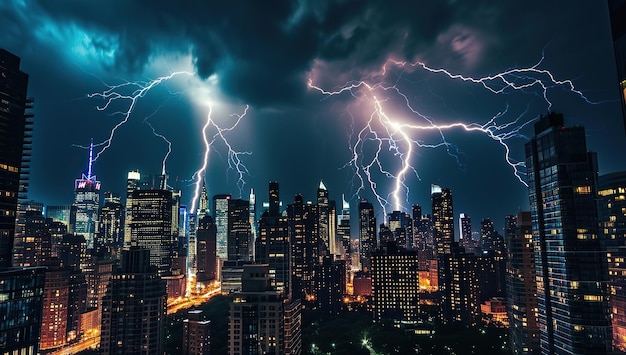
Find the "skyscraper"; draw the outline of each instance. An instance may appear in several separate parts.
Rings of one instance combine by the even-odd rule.
[[[320,251],[327,251],[329,252],[334,251],[334,247],[331,242],[330,238],[330,218],[329,214],[330,212],[328,191],[321,180],[317,192],[318,218],[319,235],[321,246]]]
[[[92,172],[93,158],[93,142],[90,146],[87,174],[82,174],[81,178],[75,180],[74,189],[74,204],[77,208],[76,215],[76,224],[74,229],[75,233],[83,235],[87,242],[87,249],[94,249],[94,242],[98,226],[98,215],[100,204],[100,192],[101,184]]]
[[[514,354],[539,354],[539,340],[537,318],[537,311],[536,276],[532,235],[532,229],[530,212],[519,212],[514,225],[510,225],[505,236],[507,249],[507,310],[510,324],[509,329],[509,346]]]
[[[125,211],[124,234],[124,247],[130,246],[131,240],[131,232],[130,228],[132,220],[132,193],[136,190],[140,189],[141,173],[137,170],[129,171],[127,175],[127,186],[125,204]]]
[[[338,215],[337,232],[336,232],[338,244],[342,246],[343,250],[342,252],[348,255],[351,253],[350,246],[351,236],[350,213],[350,206],[349,202],[345,200],[344,196],[342,194],[342,207],[341,214]],[[348,260],[351,258],[347,258]]]
[[[157,268],[160,276],[171,274],[172,268],[172,261],[174,250],[174,234],[173,218],[172,214],[173,210],[172,206],[173,200],[172,192],[165,190],[136,190],[131,193],[132,199],[131,240],[131,246],[137,246],[150,250],[150,264],[155,265]]]
[[[229,201],[231,198],[231,194],[219,194],[214,196],[213,197],[213,217],[217,230],[217,256],[222,260],[228,260],[228,211]]]
[[[199,220],[196,234],[197,236],[197,282],[209,282],[217,279],[217,266],[216,243],[216,226],[211,216],[206,216]]]
[[[551,113],[542,117],[535,125],[535,136],[525,145],[536,269],[541,352],[548,354],[574,354],[587,353],[602,354],[611,351],[611,326],[609,300],[609,278],[606,255],[598,235],[598,223],[596,203],[597,175],[597,162],[595,153],[587,152],[584,127],[564,127],[563,115]]]
[[[374,209],[372,204],[366,200],[361,200],[359,204],[359,245],[360,261],[362,270],[367,271],[371,270],[371,253],[376,249],[376,219],[374,213]]]
[[[30,111],[32,100],[27,99],[28,75],[20,70],[20,58],[5,50],[0,48],[0,191],[3,191],[0,195],[0,267],[10,266],[11,262],[18,201],[26,186],[29,169],[33,116]]]
[[[452,199],[452,193],[450,189],[441,187],[433,184],[431,188],[432,218],[434,231],[434,241],[437,254],[441,254],[450,253],[450,246],[454,239],[454,219]]]
[[[210,333],[211,327],[211,321],[207,319],[206,315],[203,314],[202,310],[189,310],[187,318],[183,320],[183,344],[182,355],[209,355],[210,351],[211,337]]]
[[[167,305],[166,282],[159,278],[156,267],[150,264],[150,250],[133,247],[122,251],[121,267],[114,272],[103,301],[101,343],[101,354],[145,354],[162,355],[164,350],[165,328]]]
[[[323,257],[322,262],[315,265],[315,303],[320,314],[331,317],[336,317],[344,308],[343,297],[345,293],[346,285],[346,271],[345,260],[333,260],[333,255],[327,255]]]
[[[314,295],[314,277],[315,265],[319,263],[319,249],[320,245],[319,241],[318,230],[317,205],[304,203],[302,195],[299,194],[295,196],[293,203],[287,206],[288,234],[290,239],[291,251],[292,295],[295,298],[300,298],[303,302]]]
[[[268,210],[264,212],[259,221],[259,236],[256,241],[255,246],[255,262],[263,264],[268,264],[270,271],[274,276],[274,281],[276,289],[285,293],[285,298],[290,298],[290,294],[291,290],[290,285],[291,278],[290,257],[290,242],[288,232],[288,228],[287,217],[283,216],[279,211],[279,187],[277,182],[269,182],[269,198],[270,202]]]
[[[463,247],[459,246],[455,241],[450,244],[450,251],[444,254],[438,254],[438,268],[439,288],[442,293],[442,302],[441,307],[443,315],[442,319],[448,325],[475,326],[478,322],[480,313],[479,292],[479,287],[476,273],[477,259],[474,254],[466,253]]]
[[[472,240],[472,234],[471,217],[462,212],[459,217],[459,244],[467,250],[473,250],[474,244]]]
[[[252,261],[251,255],[252,249],[251,233],[249,209],[249,201],[238,199],[228,199],[227,248],[227,260],[232,261]]]
[[[97,251],[105,255],[111,255],[119,260],[123,244],[124,221],[125,219],[124,208],[120,201],[119,197],[112,197],[109,191],[105,195],[105,205],[100,209],[99,221],[98,236],[94,244]]]

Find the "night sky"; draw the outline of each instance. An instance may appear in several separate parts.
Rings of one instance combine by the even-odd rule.
[[[201,167],[204,153],[202,130],[210,111],[214,123],[223,128],[231,127],[248,107],[237,127],[222,132],[246,169],[239,184],[236,170],[229,168],[229,150],[222,140],[216,140],[209,154],[206,178],[209,195],[228,193],[247,199],[250,187],[255,189],[258,201],[267,201],[267,181],[278,180],[283,204],[291,203],[296,192],[313,201],[321,179],[338,203],[343,192],[355,211],[360,197],[374,202],[379,219],[383,210],[367,180],[361,189],[362,166],[369,163],[378,146],[373,131],[382,139],[391,131],[397,142],[381,140],[380,163],[385,170],[396,176],[409,150],[396,126],[380,126],[381,111],[394,123],[443,125],[455,122],[485,124],[493,118],[501,126],[514,121],[504,131],[523,128],[508,140],[511,162],[524,161],[523,145],[532,134],[532,121],[551,110],[565,114],[566,125],[585,125],[589,149],[598,152],[600,175],[624,169],[625,138],[618,97],[607,4],[603,1],[444,1],[163,1],[8,0],[0,2],[0,46],[21,57],[21,69],[30,75],[29,93],[35,100],[35,126],[29,198],[49,204],[70,204],[73,200],[73,183],[87,168],[89,139],[99,143],[109,139],[111,129],[124,119],[130,100],[118,100],[102,111],[106,101],[90,94],[103,92],[112,86],[137,81],[144,83],[180,71],[187,71],[152,88],[137,99],[127,122],[116,131],[109,148],[95,147],[100,154],[92,168],[105,189],[123,195],[127,170],[138,169],[144,173],[159,173],[169,145],[157,133],[173,143],[166,164],[171,184],[183,190],[183,203],[190,205],[194,190],[193,173]],[[430,212],[430,184],[452,188],[456,217],[461,211],[472,216],[476,230],[482,217],[491,217],[501,229],[505,215],[529,208],[527,191],[505,159],[505,148],[485,134],[457,129],[442,130],[446,142],[439,131],[410,131],[412,156],[399,202],[407,212],[413,202]],[[588,100],[563,85],[549,84],[546,103],[540,85],[495,94],[481,85],[408,65],[383,64],[390,60],[426,63],[428,67],[476,78],[498,74],[510,69],[534,67],[551,72],[556,80],[569,80]],[[392,193],[396,179],[372,172],[372,181],[387,213],[395,208]],[[377,89],[369,92],[364,85],[331,97],[307,86],[307,82],[331,92],[363,81]],[[527,71],[507,78],[519,84],[534,80]],[[356,139],[359,132],[369,132],[362,146]],[[372,131],[361,131],[372,118]],[[374,96],[381,106],[376,116]],[[547,83],[547,74],[535,77]]]

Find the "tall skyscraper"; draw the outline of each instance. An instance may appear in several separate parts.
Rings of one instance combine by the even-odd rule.
[[[290,286],[291,277],[290,258],[290,242],[288,232],[288,228],[287,217],[282,215],[279,211],[279,188],[277,182],[269,182],[269,198],[270,202],[269,209],[263,213],[259,221],[259,236],[255,244],[255,262],[263,264],[268,264],[270,271],[274,276],[274,281],[276,289],[285,293],[285,298],[290,298],[291,289]]]
[[[617,72],[618,86],[622,103],[622,111],[625,127],[626,128],[626,0],[608,0],[609,7],[612,33],[615,55]]]
[[[537,307],[536,276],[532,235],[532,228],[530,212],[519,212],[514,225],[510,225],[505,236],[507,249],[507,310],[510,324],[509,331],[509,346],[514,354],[539,354],[539,335]]]
[[[98,216],[100,205],[100,192],[101,184],[92,172],[93,158],[93,143],[91,143],[89,153],[89,159],[87,173],[83,174],[81,178],[75,180],[74,189],[74,204],[77,208],[76,217],[75,233],[83,235],[87,242],[87,249],[94,249],[94,242],[98,226]]]
[[[304,203],[302,195],[299,194],[295,196],[293,203],[287,206],[288,235],[290,239],[291,253],[292,297],[301,299],[304,302],[311,299],[314,294],[314,279],[315,265],[319,264],[319,249],[320,245],[319,241],[318,228],[317,205]]]
[[[20,58],[4,49],[0,49],[0,191],[3,191],[0,195],[0,267],[10,266],[11,262],[18,201],[23,195],[27,182],[30,158],[30,149],[32,145],[32,134],[33,116],[30,110],[32,106],[32,100],[27,99],[28,75],[20,70]]]
[[[110,255],[117,259],[120,258],[123,245],[124,220],[125,220],[124,208],[120,201],[119,197],[113,197],[108,191],[105,195],[105,202],[100,211],[99,220],[98,236],[94,244],[96,250],[104,255]]]
[[[471,217],[462,212],[459,217],[459,244],[467,250],[473,250],[472,232]]]
[[[453,325],[458,325],[468,327],[475,326],[478,322],[480,314],[479,291],[479,287],[476,273],[477,259],[474,254],[466,253],[463,247],[459,246],[455,241],[450,244],[450,252],[438,255],[438,268],[439,288],[442,293],[441,307],[443,315],[442,319],[446,324]]]
[[[250,256],[250,260],[254,260],[254,254],[255,256],[254,248],[254,244],[256,240],[258,233],[257,217],[256,206],[256,196],[251,188],[249,196],[249,222],[251,230],[251,246],[250,250],[251,252]]]
[[[613,344],[617,350],[626,351],[626,262],[626,216],[623,211],[626,211],[626,172],[622,171],[599,176],[598,192],[599,196],[599,211],[600,233],[607,248],[611,291]]]
[[[232,261],[244,261],[242,262],[252,261],[251,255],[252,251],[252,236],[250,224],[249,201],[238,199],[230,199],[228,202],[227,245],[227,260]]]
[[[362,270],[367,271],[371,270],[371,254],[376,248],[376,218],[374,214],[374,209],[372,204],[366,200],[361,200],[359,204],[359,243],[360,261]]]
[[[148,249],[150,252],[150,264],[155,265],[157,268],[160,276],[170,275],[172,270],[172,262],[174,251],[174,245],[173,206],[172,208],[173,199],[172,192],[165,190],[136,190],[132,192],[132,199],[131,238],[131,245]]]
[[[137,170],[129,171],[127,175],[127,186],[125,204],[125,211],[124,234],[124,246],[126,247],[130,246],[131,240],[131,232],[130,228],[132,220],[132,193],[136,190],[140,189],[141,173]]]
[[[334,260],[333,255],[327,255],[323,257],[322,262],[315,265],[315,303],[320,314],[330,317],[336,317],[343,309],[344,304],[343,299],[346,288],[346,264],[345,260]]]
[[[209,282],[217,279],[217,266],[216,239],[217,229],[213,219],[211,216],[206,216],[199,220],[196,234],[197,236],[197,271],[196,276],[198,282]]]
[[[101,342],[100,346],[101,354],[146,354],[161,355],[164,351],[165,328],[167,305],[166,282],[159,278],[156,267],[150,264],[151,254],[149,250],[131,246],[130,250],[122,250],[121,267],[115,271],[103,301]]]
[[[326,251],[330,252],[334,251],[334,247],[331,242],[330,238],[330,215],[329,199],[328,190],[321,180],[317,192],[318,218],[319,235],[321,246],[320,251]]]
[[[228,260],[228,211],[229,201],[231,198],[231,194],[220,194],[213,197],[213,217],[217,230],[217,256],[222,260]]]
[[[541,352],[548,354],[574,354],[587,353],[602,354],[611,351],[611,328],[609,294],[609,277],[606,254],[598,236],[597,200],[597,162],[595,153],[587,152],[584,127],[564,127],[563,115],[551,113],[542,117],[535,125],[535,136],[525,145],[536,269]]]
[[[374,319],[378,321],[393,321],[397,323],[416,323],[419,312],[419,280],[417,251],[408,251],[404,248],[398,247],[395,242],[389,242],[372,253],[371,260],[372,265],[371,273]]]
[[[454,217],[452,199],[452,193],[450,189],[441,187],[433,184],[431,188],[432,218],[434,231],[434,241],[437,254],[441,254],[450,253],[450,246],[454,239]]]
[[[243,265],[242,291],[235,294],[229,308],[229,339],[228,346],[230,355],[267,354],[301,354],[301,347],[299,302],[293,303],[283,297],[284,295],[271,287],[269,266],[265,264]]]
[[[342,205],[341,214],[338,215],[337,232],[336,231],[338,245],[340,245],[343,249],[339,254],[344,253],[349,255],[351,251],[350,247],[351,237],[350,210],[350,206],[349,202],[345,200],[344,196],[342,194]]]

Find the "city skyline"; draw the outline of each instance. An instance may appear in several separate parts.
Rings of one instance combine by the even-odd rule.
[[[484,124],[501,113],[502,122],[529,122],[550,109],[564,114],[568,125],[585,125],[589,149],[598,152],[600,175],[624,169],[618,155],[625,145],[620,111],[607,5],[595,2],[562,8],[557,2],[542,4],[544,11],[533,11],[517,4],[433,5],[393,10],[375,2],[290,6],[290,2],[272,7],[252,3],[243,9],[193,4],[184,9],[170,9],[158,2],[143,10],[144,20],[129,16],[141,6],[115,2],[97,11],[82,2],[58,4],[8,2],[0,6],[0,14],[10,20],[0,25],[2,46],[22,58],[21,70],[30,75],[28,95],[34,97],[35,128],[29,198],[53,205],[70,203],[73,195],[71,183],[87,169],[88,151],[77,147],[108,139],[110,130],[123,116],[111,115],[124,106],[99,111],[107,101],[87,96],[128,81],[151,80],[183,70],[195,73],[176,77],[142,96],[126,124],[118,130],[110,148],[94,162],[93,170],[104,189],[123,196],[127,171],[138,169],[143,173],[159,174],[168,146],[155,132],[172,141],[172,151],[166,163],[170,182],[183,190],[183,202],[188,205],[193,194],[192,174],[201,167],[203,152],[201,130],[210,111],[222,128],[233,123],[231,114],[246,115],[229,134],[234,150],[250,153],[239,156],[248,169],[242,193],[234,170],[228,170],[228,151],[223,144],[214,146],[209,157],[207,187],[209,195],[232,194],[234,198],[246,198],[249,188],[254,188],[259,201],[267,201],[266,183],[278,180],[284,207],[299,193],[312,202],[320,179],[328,188],[330,198],[337,201],[344,192],[355,212],[360,196],[373,202],[380,223],[383,211],[374,194],[366,188],[358,193],[351,153],[350,128],[360,129],[369,116],[357,110],[362,102],[347,94],[331,97],[307,86],[308,78],[327,90],[338,90],[350,80],[376,82],[381,78],[401,82],[412,104],[441,125],[455,121]],[[443,148],[418,150],[412,162],[419,177],[408,173],[409,196],[401,205],[406,213],[415,202],[430,214],[430,184],[453,190],[455,218],[462,212],[478,220],[489,216],[501,231],[505,215],[528,209],[528,191],[504,159],[504,147],[484,135],[446,130],[446,139],[457,148],[460,163]],[[557,80],[570,79],[595,105],[559,87],[549,89],[551,108],[534,92],[493,95],[479,85],[471,85],[401,65],[389,66],[390,76],[376,76],[388,59],[423,62],[431,68],[441,68],[473,78],[497,74],[514,67],[530,68],[544,57],[538,68],[551,71]],[[525,139],[512,139],[511,158],[523,161]],[[388,199],[395,181],[378,177],[381,195]],[[433,144],[430,135],[420,135],[426,144]],[[388,156],[389,169],[399,168]],[[522,133],[531,135],[532,123]],[[394,209],[390,201],[386,213]]]

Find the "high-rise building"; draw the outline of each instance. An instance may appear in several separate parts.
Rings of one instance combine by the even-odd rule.
[[[599,176],[598,190],[599,198],[599,212],[600,234],[607,248],[611,293],[612,315],[613,345],[618,351],[626,351],[626,230],[626,194],[626,172],[622,171]]]
[[[301,322],[298,306],[299,302],[292,303],[284,298],[282,293],[277,291],[271,286],[269,265],[265,264],[243,265],[242,291],[235,294],[229,308],[229,354],[234,355],[259,354],[301,354],[300,327]]]
[[[454,218],[452,198],[452,193],[450,189],[441,187],[433,184],[431,188],[432,218],[434,231],[434,241],[437,254],[443,254],[450,253],[450,246],[454,239]]]
[[[124,208],[120,201],[119,197],[113,197],[108,191],[105,195],[105,201],[104,206],[100,209],[98,233],[98,236],[94,244],[97,252],[106,255],[110,255],[119,260],[124,242],[123,238],[124,228],[123,224],[125,219]]]
[[[317,192],[318,220],[319,235],[320,243],[320,251],[322,252],[326,251],[330,252],[334,251],[334,246],[332,246],[330,232],[330,217],[329,215],[330,211],[328,190],[321,180]]]
[[[406,213],[399,211],[392,211],[392,213],[388,214],[388,227],[390,232],[392,233],[393,239],[400,247],[408,249],[413,249],[413,230],[412,232],[413,224],[412,219],[410,215]]]
[[[459,244],[469,251],[473,251],[472,231],[471,218],[470,216],[465,214],[466,213],[461,213],[459,217]]]
[[[348,201],[347,202],[342,194],[342,207],[341,214],[338,215],[337,232],[336,231],[338,245],[342,245],[340,246],[344,249],[338,253],[338,255],[343,253],[350,256],[351,250],[350,246],[351,238],[350,209],[350,205]],[[350,260],[349,258],[346,259]]]
[[[163,190],[134,190],[131,195],[132,197],[131,238],[131,246],[136,246],[150,250],[150,264],[155,265],[157,268],[160,276],[170,275],[172,270],[172,264],[174,249],[173,202],[173,196],[171,191]]]
[[[417,322],[419,311],[419,280],[417,252],[398,247],[395,242],[389,242],[371,254],[371,277],[374,317],[375,321],[392,321],[396,324]]]
[[[268,264],[270,271],[274,277],[274,284],[277,290],[285,293],[285,298],[290,298],[290,294],[291,290],[290,285],[291,278],[290,257],[290,242],[288,232],[288,226],[287,217],[282,215],[279,211],[279,191],[277,182],[270,182],[269,187],[269,196],[270,202],[269,209],[262,214],[259,223],[259,236],[255,244],[255,262],[263,264]]]
[[[228,211],[229,201],[231,198],[231,194],[220,194],[213,197],[213,217],[217,230],[217,256],[222,260],[228,260]]]
[[[252,236],[250,222],[250,216],[249,209],[250,205],[249,201],[238,199],[228,199],[227,220],[227,260],[232,261],[252,261],[251,255],[252,253]]]
[[[535,136],[525,145],[535,257],[541,352],[552,354],[574,354],[587,353],[602,354],[611,351],[612,340],[609,295],[609,277],[606,253],[598,237],[597,196],[597,159],[595,153],[587,151],[584,127],[565,127],[562,114],[551,113],[542,117],[535,125]]]
[[[51,218],[55,221],[63,223],[67,228],[67,233],[73,233],[76,220],[76,206],[72,205],[47,205],[45,211],[46,217]]]
[[[322,262],[315,265],[315,302],[317,309],[322,315],[330,317],[336,317],[343,309],[344,304],[343,299],[346,287],[346,271],[345,260],[333,260],[334,256],[328,255],[323,257]]]
[[[258,233],[257,217],[256,208],[256,196],[251,188],[249,196],[249,222],[251,230],[251,243],[250,252],[251,252],[249,260],[254,260],[255,253],[254,250],[254,246]]]
[[[98,231],[98,214],[100,206],[100,194],[101,184],[92,172],[93,158],[93,142],[90,146],[88,167],[86,175],[83,173],[81,178],[75,180],[74,189],[74,204],[76,207],[76,222],[74,232],[84,236],[87,242],[87,249],[94,249],[94,241]]]
[[[131,240],[131,232],[130,228],[132,220],[132,193],[136,190],[140,189],[141,173],[137,170],[129,171],[127,175],[127,186],[125,204],[125,211],[124,234],[124,246],[126,247],[130,246]]]
[[[361,200],[359,204],[359,243],[360,261],[362,270],[367,271],[371,269],[371,254],[376,248],[376,218],[374,213],[374,209],[372,204],[366,200]]]
[[[217,229],[213,219],[211,216],[206,216],[199,220],[196,234],[197,242],[197,269],[196,278],[198,282],[208,282],[217,280],[217,265],[216,242],[216,237]]]
[[[0,191],[3,191],[0,195],[0,267],[7,267],[11,265],[11,261],[17,213],[18,200],[24,197],[29,172],[30,154],[32,143],[32,100],[27,98],[28,75],[20,70],[20,57],[0,48]]]
[[[530,212],[519,212],[514,225],[510,225],[505,236],[507,249],[507,310],[509,318],[509,347],[514,354],[539,354],[539,344],[536,284],[536,276],[532,235],[532,229]]]
[[[211,335],[211,322],[201,310],[190,310],[186,319],[183,320],[183,342],[182,355],[210,355]]]
[[[450,252],[438,255],[438,276],[439,280],[438,285],[442,294],[441,307],[443,315],[442,320],[447,324],[469,327],[474,326],[478,323],[480,315],[479,288],[476,272],[477,259],[474,254],[466,253],[463,247],[459,246],[457,242],[452,242],[450,246]]]
[[[2,354],[17,354],[32,355],[39,354],[39,344],[42,321],[42,313],[45,279],[45,267],[32,267],[30,268],[0,268],[0,312],[3,316],[0,320],[0,347]]]
[[[114,272],[105,296],[103,300],[102,325],[100,348],[102,354],[148,354],[161,355],[164,351],[165,328],[167,305],[166,282],[159,278],[156,267],[150,264],[151,254],[149,250],[136,247],[122,251],[121,267]]]
[[[611,23],[611,27],[615,54],[617,72],[618,86],[622,103],[622,108],[624,123],[626,129],[626,1],[622,0],[608,0]]]
[[[315,288],[314,285],[315,265],[319,263],[319,241],[318,230],[317,205],[304,203],[302,195],[299,194],[295,196],[293,204],[287,205],[288,236],[289,234],[291,249],[291,274],[292,294],[293,298],[299,298],[304,302],[313,298]]]

